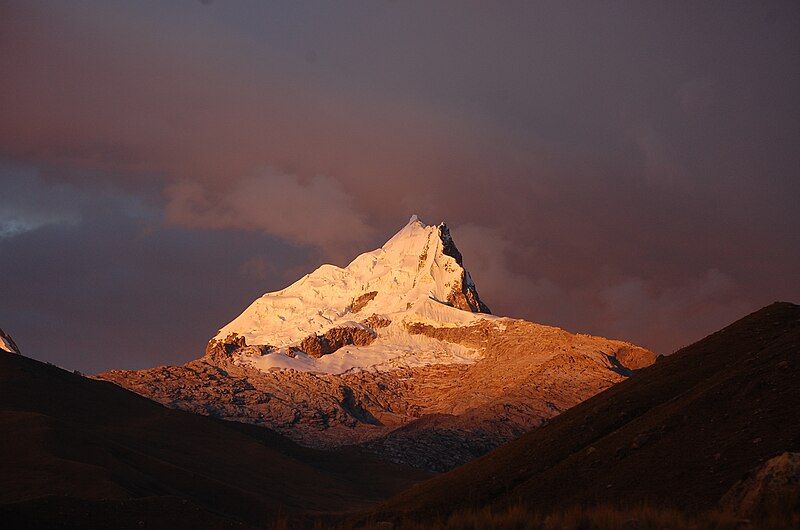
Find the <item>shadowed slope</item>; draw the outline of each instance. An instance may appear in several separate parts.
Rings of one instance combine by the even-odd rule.
[[[130,523],[126,517],[163,524],[175,519],[187,523],[194,519],[212,527],[243,522],[257,525],[279,514],[348,510],[384,498],[425,475],[381,462],[357,451],[329,453],[303,448],[266,429],[232,423],[169,409],[107,382],[92,380],[16,354],[0,352],[0,512],[6,520],[30,522],[30,516],[41,523],[56,518],[62,524],[97,525]]]
[[[710,507],[745,473],[779,452],[800,449],[800,386],[800,306],[777,302],[680,351],[556,417],[551,423],[473,462],[407,490],[383,505],[377,513],[386,517],[444,514],[467,506],[506,505],[520,501],[546,511],[580,503],[631,503],[652,502],[692,509]]]

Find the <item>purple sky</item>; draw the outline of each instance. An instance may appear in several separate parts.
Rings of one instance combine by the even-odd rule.
[[[666,354],[774,300],[800,301],[800,11],[797,2],[477,3],[457,2],[104,2],[0,2],[0,323],[28,355],[87,372],[185,362],[200,355],[207,339],[263,292],[278,289],[326,261],[343,266],[358,253],[378,247],[416,212],[429,224],[447,220],[483,298],[496,313],[629,340]]]

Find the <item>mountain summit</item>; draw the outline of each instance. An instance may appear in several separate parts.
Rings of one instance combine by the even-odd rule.
[[[492,315],[483,302],[445,223],[428,227],[413,215],[408,223],[380,248],[360,255],[344,268],[325,264],[284,289],[261,296],[210,340],[204,356],[183,366],[170,366],[138,371],[110,371],[99,376],[172,407],[273,428],[300,443],[316,447],[359,444],[390,459],[435,471],[445,470],[472,459],[540,424],[655,361],[654,353],[625,342],[567,332],[561,329]]]
[[[414,214],[407,224],[380,248],[360,255],[344,268],[326,264],[282,290],[265,294],[254,302],[238,317],[222,328],[210,344],[208,351],[211,356],[223,354],[233,346],[241,351],[240,359],[261,369],[284,368],[315,372],[338,373],[355,368],[364,368],[390,362],[395,364],[418,365],[432,360],[429,355],[418,355],[430,348],[408,332],[408,325],[415,323],[442,325],[470,325],[487,318],[490,312],[479,296],[472,278],[463,266],[463,260],[445,224],[427,226]],[[452,347],[446,352],[433,348],[439,354],[449,354],[452,362],[459,362],[464,352]]]
[[[11,353],[20,353],[19,348],[9,334],[7,334],[0,328],[0,351],[5,351]]]

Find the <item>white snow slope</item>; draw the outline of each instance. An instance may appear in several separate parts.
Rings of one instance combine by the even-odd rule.
[[[233,332],[244,337],[248,345],[270,345],[272,349],[269,354],[241,353],[236,361],[262,369],[285,368],[311,372],[342,373],[348,370],[410,365],[466,363],[477,360],[475,351],[419,335],[411,335],[406,330],[405,323],[417,322],[440,326],[463,326],[485,319],[493,319],[492,315],[459,309],[446,302],[452,293],[474,285],[469,275],[453,256],[445,253],[450,234],[444,225],[426,226],[414,215],[405,227],[380,248],[360,255],[344,268],[326,264],[282,290],[265,294],[254,302],[238,317],[220,330],[215,339],[223,339]],[[369,346],[346,346],[330,354],[315,358],[296,350],[302,340],[313,334],[320,335],[335,327],[361,327],[366,319],[374,315],[392,321],[387,327],[373,327],[378,336]],[[360,308],[353,306],[363,294],[373,298]]]

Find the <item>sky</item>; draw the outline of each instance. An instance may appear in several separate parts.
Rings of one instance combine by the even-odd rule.
[[[495,313],[631,341],[666,355],[775,300],[800,301],[800,4],[793,2],[458,2],[62,1],[0,1],[0,324],[29,356],[88,373],[186,362],[202,355],[206,341],[262,293],[279,289],[325,262],[344,266],[359,253],[378,247],[416,214],[429,224],[446,221],[485,302]]]

